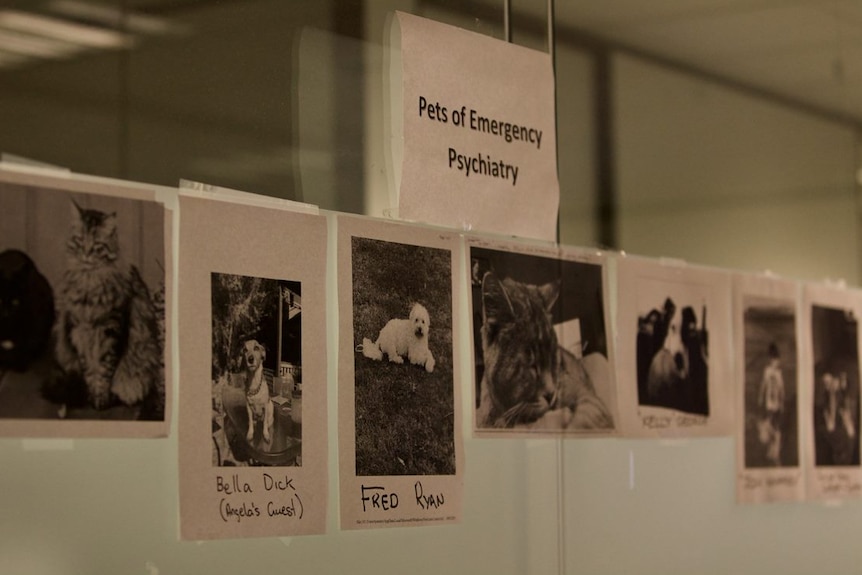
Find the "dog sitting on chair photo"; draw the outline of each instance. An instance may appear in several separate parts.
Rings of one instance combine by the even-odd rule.
[[[245,341],[242,350],[241,363],[244,375],[248,417],[248,429],[246,438],[250,443],[253,439],[255,426],[258,422],[262,422],[262,433],[265,441],[270,442],[274,415],[267,382],[264,373],[263,363],[266,358],[266,351],[263,345],[253,338]]]

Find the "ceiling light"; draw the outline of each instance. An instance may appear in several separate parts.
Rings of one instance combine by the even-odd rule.
[[[112,27],[118,27],[122,24],[123,29],[133,33],[157,35],[162,35],[182,32],[183,28],[165,19],[132,12],[125,12],[116,7],[91,4],[75,0],[54,0],[48,4],[49,10],[62,15],[89,21]]]
[[[0,14],[0,28],[42,36],[72,43],[91,48],[116,49],[131,47],[133,43],[131,36],[114,31],[105,29],[14,10],[2,10]]]
[[[49,59],[65,59],[82,51],[81,46],[47,38],[0,29],[0,50],[26,56]]]

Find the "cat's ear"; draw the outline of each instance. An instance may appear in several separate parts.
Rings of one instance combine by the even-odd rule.
[[[83,210],[74,199],[71,199],[72,208],[71,209],[71,214],[74,221],[80,221],[83,215]]]
[[[105,231],[107,236],[115,233],[117,229],[117,216],[116,212],[113,212],[105,214],[102,224],[102,227]]]
[[[484,276],[482,282],[482,295],[484,324],[492,328],[503,324],[510,323],[514,318],[514,311],[510,300],[505,288],[493,272],[487,272]]]
[[[560,287],[560,279],[558,279],[539,287],[539,293],[545,305],[544,306],[547,313],[551,313],[559,297]]]

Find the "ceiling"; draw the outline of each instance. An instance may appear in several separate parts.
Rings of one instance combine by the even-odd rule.
[[[808,108],[814,112],[862,127],[862,0],[621,0],[585,1],[561,0],[554,2],[558,40],[572,39],[640,56]],[[120,46],[145,36],[182,33],[181,28],[157,16],[217,11],[230,1],[196,0],[133,0],[128,4],[139,16],[141,30],[126,30],[138,34],[99,39]],[[50,12],[90,23],[99,16],[109,19],[120,13],[115,0],[42,0],[34,4]],[[514,30],[531,28],[542,33],[546,28],[549,0],[510,0]],[[439,9],[473,16],[483,12],[491,20],[502,18],[505,0],[476,0],[454,3],[449,0],[412,0],[417,5],[436,5]],[[375,12],[390,5],[410,11],[411,1],[377,3],[381,0],[368,0],[368,11]],[[37,47],[41,50],[58,49],[85,50],[91,47],[61,44]],[[0,49],[0,68],[7,58],[20,56]],[[13,12],[2,10],[0,20],[13,18]]]
[[[650,0],[615,0],[611,1],[555,2],[557,30],[579,34],[619,50],[640,55],[695,72],[809,109],[814,112],[862,127],[862,0]],[[539,5],[524,10],[545,19],[547,10]],[[513,5],[516,11],[523,8],[516,0]]]

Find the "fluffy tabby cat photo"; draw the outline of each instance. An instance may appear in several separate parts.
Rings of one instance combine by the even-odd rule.
[[[116,214],[82,208],[73,201],[71,231],[66,243],[67,267],[58,291],[55,354],[58,363],[65,373],[63,402],[73,405],[88,404],[101,411],[117,403],[129,406],[140,405],[139,417],[143,419],[162,419],[164,415],[164,388],[163,361],[157,314],[148,289],[136,267],[123,262],[120,256]]]
[[[55,316],[53,291],[47,279],[39,271],[29,256],[23,252],[16,250],[7,250],[0,253],[0,370],[11,369],[18,371],[24,371],[45,352],[49,345]]]
[[[598,396],[582,361],[559,345],[552,321],[551,311],[559,295],[559,282],[537,286],[506,278],[501,280],[492,272],[487,272],[482,279],[482,317],[481,338],[484,367],[480,390],[480,402],[477,411],[478,427],[500,427],[505,428],[538,426],[579,429],[613,429],[613,419],[605,404]]]

